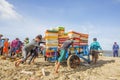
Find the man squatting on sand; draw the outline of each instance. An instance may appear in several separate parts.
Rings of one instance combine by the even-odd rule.
[[[61,45],[60,50],[60,55],[55,66],[55,73],[58,73],[58,70],[60,66],[60,63],[64,60],[65,60],[67,50],[70,46],[71,44],[73,47],[73,38],[71,36],[67,36],[69,37],[68,40],[67,40]]]
[[[23,57],[23,58],[15,62],[15,65],[16,67],[19,66],[20,63],[25,62],[30,55],[29,56],[29,52],[32,52],[30,51],[36,47],[40,47],[40,44],[42,40],[42,35],[37,35],[39,36],[36,36],[34,40],[31,40],[33,41],[23,47],[22,51]]]

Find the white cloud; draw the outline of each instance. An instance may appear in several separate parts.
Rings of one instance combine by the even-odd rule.
[[[9,20],[13,19],[18,20],[21,18],[21,15],[16,12],[13,5],[8,2],[9,1],[4,0],[0,0],[0,18],[3,19],[11,19]]]

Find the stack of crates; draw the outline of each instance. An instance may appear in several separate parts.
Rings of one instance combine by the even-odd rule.
[[[63,27],[58,27],[58,33],[59,31],[58,38],[59,46],[60,46],[66,41],[68,37],[68,33],[65,33],[65,28]]]
[[[59,36],[58,41],[59,41],[59,45],[62,45],[68,38],[68,33],[64,33],[63,35]]]
[[[89,52],[86,52],[88,47],[88,34],[78,33],[74,31],[70,31],[68,35],[72,37],[73,39],[74,37],[74,41],[73,46],[75,46],[70,48],[71,53],[77,53],[75,52],[80,53],[81,53],[85,54]]]
[[[80,45],[80,34],[74,31],[70,31],[68,35],[72,38],[74,38],[73,46],[75,47]]]
[[[59,36],[63,36],[65,32],[65,28],[63,27],[57,27],[58,32]]]
[[[74,46],[69,48],[69,52],[72,54],[77,53],[74,51],[79,51],[80,41],[80,34],[74,31],[71,31],[68,33],[69,37],[74,38],[73,45]]]
[[[88,45],[88,34],[86,34],[80,33],[80,45]]]
[[[88,34],[79,33],[74,31],[71,31],[67,33],[65,33],[65,28],[63,27],[56,27],[58,28],[54,28],[51,30],[46,30],[45,34],[46,48],[46,56],[50,58],[52,60],[54,57],[54,60],[57,59],[57,55],[58,47],[59,47],[68,39],[68,35],[72,37],[70,38],[74,38],[73,45],[74,46],[69,48],[67,53],[66,56],[67,57],[68,57],[68,53],[80,55],[79,56],[84,59],[84,57],[82,56],[90,54],[88,52]]]
[[[56,50],[57,52],[58,42],[58,31],[52,30],[47,30],[45,34],[46,48],[46,56],[49,57],[53,57],[55,53]]]
[[[89,54],[88,49],[88,36],[90,35],[86,34],[80,33],[80,52],[84,54],[84,55],[88,55]]]

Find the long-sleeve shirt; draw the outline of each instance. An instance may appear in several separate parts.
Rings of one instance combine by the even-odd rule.
[[[0,39],[0,48],[4,46],[4,40]]]
[[[70,46],[71,44],[72,46],[73,40],[68,40],[64,42],[61,48],[62,49],[63,49],[67,50]]]
[[[100,46],[99,42],[95,41],[92,43],[91,42],[90,49],[91,50],[100,50],[98,49],[102,50],[101,46]]]
[[[118,51],[119,49],[119,45],[115,44],[113,46],[113,51]]]
[[[11,47],[17,47],[18,45],[18,40],[13,40],[11,43]]]

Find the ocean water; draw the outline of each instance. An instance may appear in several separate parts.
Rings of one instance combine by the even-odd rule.
[[[112,57],[113,55],[113,51],[104,51],[103,54],[103,56]],[[120,55],[120,50],[119,52],[119,57]]]

